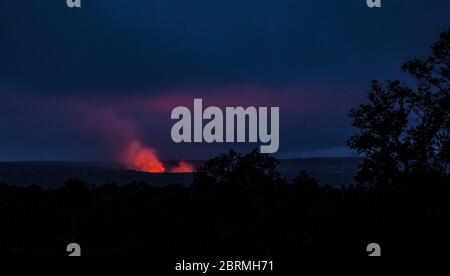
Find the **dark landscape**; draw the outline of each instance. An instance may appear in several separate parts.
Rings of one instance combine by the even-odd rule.
[[[0,161],[0,198],[0,256],[119,256],[146,257],[147,273],[154,275],[154,263],[173,273],[176,262],[216,260],[275,260],[277,270],[287,260],[301,272],[302,256],[450,256],[450,0],[379,1],[378,7],[371,7],[369,1],[304,0],[286,1],[262,0],[230,1],[117,0],[99,1],[82,0],[82,5],[72,7],[63,1],[1,0],[0,5]],[[69,162],[75,160],[108,160],[112,162]],[[343,157],[299,159],[300,157]]]
[[[84,256],[145,256],[178,258],[207,256],[219,258],[276,258],[300,256],[367,256],[366,248],[369,243],[376,242],[383,245],[383,255],[407,256],[414,255],[444,255],[450,243],[449,235],[450,189],[448,176],[426,175],[397,175],[389,186],[367,187],[362,186],[334,187],[322,185],[305,171],[300,171],[293,179],[286,179],[278,170],[278,160],[255,152],[244,154],[230,152],[204,163],[193,176],[193,185],[165,185],[156,187],[142,182],[136,182],[125,185],[111,183],[95,187],[77,179],[68,179],[62,186],[44,189],[35,185],[22,187],[0,184],[0,213],[3,225],[0,229],[0,255],[29,256],[66,255],[65,247],[74,241],[82,246]],[[171,175],[150,176],[149,181],[158,181]],[[91,171],[86,169],[88,177],[97,173],[98,168]],[[132,178],[140,175],[129,172]]]
[[[100,186],[109,183],[116,183],[119,185],[124,185],[134,183],[145,183],[153,187],[161,187],[173,185],[190,186],[193,180],[193,173],[147,173],[124,169],[120,164],[111,163],[65,162],[0,162],[0,183],[6,183],[16,185],[22,187],[33,185],[39,185],[45,188],[57,188],[63,185],[66,180],[71,179],[78,179],[94,186]],[[283,176],[287,178],[293,178],[300,169],[309,171],[311,175],[318,179],[320,183],[338,187],[342,186],[353,185],[358,166],[363,160],[359,158],[313,158],[309,159],[301,159],[281,160],[279,169]],[[189,161],[197,167],[199,167],[206,161]],[[170,161],[166,164],[174,164],[179,163],[174,161]]]

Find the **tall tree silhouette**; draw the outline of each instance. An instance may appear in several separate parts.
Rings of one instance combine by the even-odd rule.
[[[450,72],[450,30],[441,34],[440,39],[431,48],[431,54],[425,58],[407,62],[401,68],[415,79],[412,84],[398,80],[388,81],[386,85],[374,80],[372,84],[372,90],[369,95],[369,103],[361,105],[351,111],[350,116],[353,120],[353,127],[358,128],[360,132],[351,137],[348,142],[350,147],[365,155],[365,159],[360,169],[357,179],[360,184],[367,185],[390,185],[399,177],[407,176],[412,177],[419,175],[447,175],[450,152],[450,98],[449,94]]]
[[[227,154],[224,154],[205,163],[194,175],[194,186],[201,187],[209,186],[210,187],[226,187],[238,189],[249,190],[271,187],[284,183],[278,170],[277,170],[279,163],[276,159],[265,154],[261,154],[256,150],[244,155],[231,151]]]

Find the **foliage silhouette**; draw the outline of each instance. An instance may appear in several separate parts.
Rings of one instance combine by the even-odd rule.
[[[404,71],[409,73],[415,79],[413,87],[398,80],[389,81],[384,85],[377,81],[373,81],[368,104],[361,105],[350,112],[350,116],[353,120],[353,127],[359,128],[360,132],[350,138],[348,142],[349,146],[366,156],[357,179],[360,185],[369,185],[386,186],[398,183],[397,178],[413,178],[420,175],[438,175],[445,176],[448,172],[450,148],[450,30],[441,34],[439,41],[433,45],[431,54],[426,58],[405,63],[402,67]]]
[[[244,155],[235,152],[232,149],[228,154],[224,154],[207,162],[197,170],[194,176],[194,187],[215,186],[243,191],[250,191],[252,192],[256,190],[273,188],[270,186],[287,184],[281,177],[281,174],[276,170],[279,165],[279,161],[267,155],[261,154],[256,150]]]
[[[2,223],[0,230],[0,255],[65,255],[66,244],[74,242],[81,244],[85,256],[170,256],[174,258],[200,256],[246,258],[275,258],[284,256],[357,255],[366,255],[365,248],[369,242],[377,241],[383,245],[383,255],[445,255],[449,244],[450,187],[446,178],[427,179],[435,183],[431,186],[416,186],[378,190],[368,190],[351,187],[339,189],[320,186],[316,180],[303,171],[289,182],[279,177],[275,159],[254,152],[244,155],[230,152],[207,163],[197,174],[191,187],[174,186],[162,188],[154,188],[144,183],[133,183],[123,186],[112,183],[96,188],[75,179],[68,180],[61,188],[54,190],[44,190],[37,186],[21,188],[4,184],[0,186],[0,216]]]

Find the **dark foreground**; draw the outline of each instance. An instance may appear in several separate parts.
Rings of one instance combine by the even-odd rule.
[[[80,181],[74,180],[66,181],[64,188],[45,190],[37,186],[21,188],[4,184],[0,186],[0,255],[66,255],[66,246],[73,242],[79,243],[83,249],[83,255],[128,255],[194,257],[208,256],[212,257],[245,258],[313,255],[350,256],[367,256],[366,248],[369,243],[380,243],[384,255],[447,255],[450,244],[450,189],[448,178],[422,178],[404,179],[395,185],[381,188],[332,188],[328,186],[321,186],[304,172],[291,181],[286,181],[277,174],[275,161],[258,156],[244,157],[236,161],[226,156],[206,164],[195,176],[192,187],[172,186],[158,188],[139,183],[123,186],[111,184],[93,188]]]

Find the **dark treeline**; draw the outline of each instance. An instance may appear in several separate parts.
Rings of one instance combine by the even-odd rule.
[[[384,255],[447,255],[450,247],[450,183],[449,179],[450,139],[450,32],[444,32],[427,58],[408,62],[402,67],[416,82],[412,84],[398,80],[389,81],[385,84],[374,81],[367,103],[357,107],[349,113],[357,132],[349,140],[348,145],[365,157],[357,177],[357,185],[337,189],[321,185],[303,170],[293,180],[286,180],[277,172],[278,160],[255,151],[244,155],[232,151],[207,162],[195,174],[193,185],[189,188],[178,186],[155,188],[143,183],[120,186],[111,183],[97,188],[75,179],[67,181],[60,189],[44,190],[38,186],[22,188],[0,184],[0,255],[65,255],[66,245],[74,241],[82,246],[84,255],[208,256],[228,256],[233,259],[239,256],[262,257],[310,255],[367,255],[366,248],[369,243],[380,243]]]
[[[374,241],[383,245],[383,255],[427,255],[446,254],[450,244],[450,189],[448,177],[407,180],[410,185],[385,188],[348,187],[340,189],[319,186],[316,180],[303,171],[292,181],[283,180],[276,170],[277,160],[254,152],[242,156],[232,152],[208,162],[195,176],[194,185],[188,188],[177,186],[162,188],[154,188],[142,183],[120,186],[109,184],[99,187],[91,187],[79,180],[69,180],[58,190],[44,190],[37,186],[22,188],[5,185],[0,185],[0,215],[2,222],[0,229],[0,255],[66,255],[65,248],[71,242],[81,243],[84,255],[120,255],[181,256],[264,256],[269,257],[289,255],[367,255],[366,246]]]

